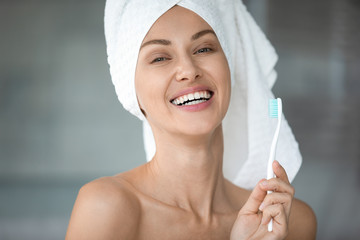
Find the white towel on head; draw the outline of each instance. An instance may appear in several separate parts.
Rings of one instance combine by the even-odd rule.
[[[147,159],[151,160],[156,150],[153,136],[149,125],[140,110],[136,97],[134,80],[137,58],[141,43],[153,23],[164,13],[176,4],[186,8],[196,13],[201,17],[212,27],[219,39],[221,45],[228,60],[231,72],[232,88],[230,107],[223,122],[224,134],[224,160],[223,169],[225,177],[237,185],[248,189],[253,188],[260,179],[266,177],[267,162],[275,124],[268,116],[268,100],[273,97],[271,89],[276,79],[275,65],[277,60],[277,56],[272,46],[257,25],[240,0],[136,0],[107,0],[105,11],[105,33],[107,45],[108,60],[113,83],[120,101],[126,109],[143,121],[144,141]],[[297,143],[284,116],[277,149],[277,158],[287,171],[290,181],[294,178],[301,165],[301,157]]]

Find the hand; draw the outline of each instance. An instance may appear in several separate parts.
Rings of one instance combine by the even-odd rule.
[[[231,233],[230,240],[257,239],[269,239],[273,240],[284,239],[288,232],[288,223],[291,206],[294,194],[294,188],[291,186],[284,168],[276,161],[273,162],[273,169],[276,177],[269,180],[263,179],[257,184],[246,203],[239,212],[237,219],[234,224]],[[273,231],[268,233],[267,225],[273,218]],[[267,191],[273,191],[273,193],[267,194]]]

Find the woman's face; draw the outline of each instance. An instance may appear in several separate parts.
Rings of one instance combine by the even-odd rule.
[[[135,86],[139,104],[155,133],[160,130],[171,133],[191,135],[208,134],[218,127],[225,115],[229,104],[231,87],[229,67],[224,53],[216,36],[212,29],[203,19],[193,12],[179,6],[175,6],[159,18],[151,28],[144,39],[140,48],[135,77]]]

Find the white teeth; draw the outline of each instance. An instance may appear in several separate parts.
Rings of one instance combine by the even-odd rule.
[[[207,101],[208,100],[194,100],[196,101],[192,101],[184,104],[185,105],[193,105]]]
[[[208,91],[200,91],[198,92],[190,93],[186,95],[181,96],[173,100],[172,103],[178,105],[192,105],[200,103],[206,101],[211,97],[211,93]]]
[[[199,99],[200,97],[200,93],[199,92],[195,92],[194,97],[196,98],[194,99]]]
[[[194,99],[194,95],[190,93],[189,95],[188,93],[188,98],[189,100],[193,100]]]

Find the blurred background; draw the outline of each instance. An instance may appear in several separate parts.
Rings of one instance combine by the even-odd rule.
[[[112,175],[145,163],[140,122],[124,110],[117,100],[108,69],[103,31],[103,13],[105,0],[0,0],[0,240],[21,239],[64,239],[69,217],[79,188],[86,182],[105,175]],[[246,0],[246,5],[277,50],[280,57],[277,68],[279,78],[274,88],[275,95],[283,97],[284,111],[299,143],[303,156],[303,166],[294,182],[297,197],[311,205],[318,217],[318,239],[359,239],[360,233],[360,66],[360,0],[272,0]]]

